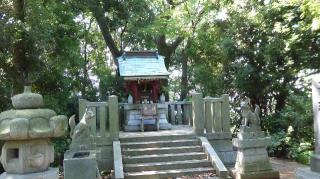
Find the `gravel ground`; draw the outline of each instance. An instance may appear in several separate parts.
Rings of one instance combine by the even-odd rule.
[[[295,177],[295,169],[302,167],[308,167],[308,166],[298,163],[292,160],[284,159],[274,158],[270,158],[270,161],[274,170],[279,170],[280,174],[280,178],[283,179],[294,179]]]
[[[175,179],[209,179],[215,177],[213,176],[217,176],[213,173],[203,173],[205,174],[196,175],[186,176],[178,177]]]

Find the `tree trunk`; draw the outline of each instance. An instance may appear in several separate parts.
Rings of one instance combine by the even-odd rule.
[[[20,39],[13,43],[13,64],[15,71],[16,69],[16,74],[14,77],[17,79],[13,79],[13,84],[14,82],[13,89],[13,94],[20,92],[20,88],[21,90],[24,85],[29,85],[28,82],[28,64],[26,56],[25,37],[23,30],[22,29],[20,33],[18,30],[16,37],[16,38]],[[22,22],[26,21],[25,20],[25,1],[23,0],[14,0],[13,3],[14,15],[16,19]]]
[[[181,101],[185,99],[186,99],[189,90],[188,89],[188,57],[187,50],[191,47],[191,43],[192,41],[190,37],[187,41],[186,46],[185,46],[183,51],[182,52],[182,57],[181,61],[182,65],[182,74],[180,86],[181,86],[181,90],[180,99]]]
[[[102,34],[106,45],[109,49],[114,59],[115,64],[118,66],[117,57],[121,56],[122,54],[122,53],[117,46],[112,36],[107,23],[107,19],[104,14],[104,10],[102,8],[99,4],[99,1],[96,1],[95,4],[91,4],[89,7],[89,8],[97,22]]]
[[[182,56],[182,69],[181,86],[181,90],[180,99],[181,101],[185,99],[186,99],[188,91],[188,67],[187,62],[188,64],[188,58],[186,52],[186,48],[184,51],[183,49]]]
[[[171,58],[177,48],[181,43],[183,40],[183,38],[181,37],[177,37],[171,44],[166,42],[166,36],[163,34],[155,38],[155,43],[157,47],[159,54],[164,56],[165,58],[165,65],[167,69],[168,69],[171,64],[172,59]]]

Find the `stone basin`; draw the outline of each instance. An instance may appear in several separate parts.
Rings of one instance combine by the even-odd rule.
[[[62,115],[57,115],[53,110],[47,109],[21,109],[19,110],[11,110],[0,113],[0,140],[18,140],[31,139],[42,138],[59,137],[63,135],[67,130],[67,117]]]

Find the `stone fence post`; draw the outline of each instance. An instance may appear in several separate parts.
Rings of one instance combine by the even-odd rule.
[[[192,115],[193,121],[193,128],[194,132],[198,135],[203,135],[204,133],[205,120],[204,117],[204,107],[202,95],[201,93],[196,93],[192,94],[192,105],[193,117]]]
[[[79,117],[78,115],[79,120],[81,120],[85,112],[86,108],[86,104],[88,101],[84,99],[79,99]]]
[[[108,97],[109,115],[109,121],[110,127],[109,125],[110,135],[113,140],[118,140],[119,138],[119,111],[118,100],[117,96],[113,95]]]
[[[221,109],[222,121],[222,131],[225,132],[230,132],[230,112],[229,99],[229,95],[227,94],[223,94],[222,97],[223,100],[221,108],[223,109]]]
[[[312,83],[312,99],[313,107],[314,125],[315,144],[315,152],[313,156],[311,158],[311,170],[316,172],[320,172],[320,141],[319,143],[320,137],[320,79],[318,78],[313,78]]]

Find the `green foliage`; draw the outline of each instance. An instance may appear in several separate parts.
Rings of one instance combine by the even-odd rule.
[[[69,146],[71,143],[71,139],[67,137],[61,137],[59,138],[55,138],[52,140],[53,146],[54,144],[55,154],[55,162],[50,165],[54,167],[61,166],[62,166],[63,161],[64,157],[64,154],[69,147]]]
[[[312,110],[311,99],[308,91],[303,91],[298,95],[296,94],[290,95],[286,106],[283,110],[276,114],[272,116],[267,117],[263,122],[268,131],[271,135],[272,140],[272,144],[269,149],[270,153],[275,156],[281,157],[285,156],[289,158],[293,158],[302,163],[307,164],[310,162],[309,159],[314,147],[314,133],[312,129],[313,123]]]

